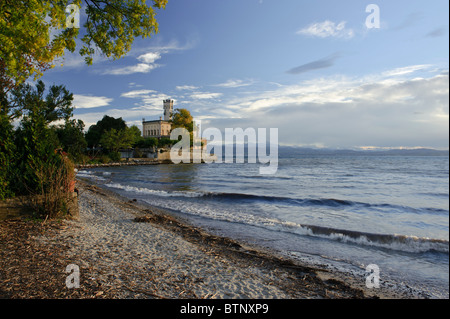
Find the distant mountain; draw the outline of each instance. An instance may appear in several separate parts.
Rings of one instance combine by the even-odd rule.
[[[290,157],[302,155],[337,155],[346,156],[351,155],[358,156],[449,156],[449,150],[439,150],[423,148],[413,149],[395,149],[381,150],[383,149],[375,150],[358,150],[344,149],[312,148],[297,147],[287,146],[279,146],[279,155],[283,157]]]
[[[410,149],[388,149],[364,150],[360,149],[356,150],[352,149],[343,149],[321,148],[310,148],[290,146],[279,146],[278,151],[279,157],[285,157],[285,158],[309,155],[320,155],[343,156],[449,156],[449,150],[440,150],[424,148]],[[224,144],[222,147],[222,156],[226,155]],[[248,144],[244,144],[245,154],[247,155]],[[233,150],[233,154],[236,155],[236,144]],[[269,151],[267,146],[266,151],[268,155]]]

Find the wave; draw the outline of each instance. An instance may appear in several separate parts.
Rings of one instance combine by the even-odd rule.
[[[120,183],[107,183],[109,184],[105,184],[105,186],[118,189],[121,189],[128,192],[133,192],[143,194],[148,194],[166,197],[200,197],[204,195],[202,194],[203,193],[178,191],[169,192],[162,190],[153,190],[151,189],[132,186],[119,184]]]
[[[192,191],[172,191],[156,190],[114,183],[110,183],[105,186],[143,194],[148,194],[166,197],[180,197],[214,199],[234,202],[238,201],[249,202],[255,201],[272,202],[303,207],[307,206],[321,206],[339,208],[351,207],[389,210],[398,212],[437,214],[448,215],[449,211],[444,209],[436,208],[415,208],[406,206],[391,204],[386,204],[382,203],[378,204],[331,198],[308,198],[304,199],[298,198],[293,198],[278,196],[258,195],[238,193],[223,193]]]
[[[439,214],[448,215],[449,211],[444,209],[436,208],[430,208],[426,207],[422,208],[416,208],[407,206],[383,203],[369,203],[347,200],[332,198],[307,198],[303,199],[299,198],[293,198],[277,196],[258,195],[237,193],[204,193],[198,196],[205,196],[203,197],[215,198],[234,201],[238,200],[247,201],[256,201],[275,202],[289,204],[299,206],[322,206],[340,208],[350,207],[363,208],[387,209],[394,210],[399,212]]]
[[[311,225],[298,225],[308,234],[314,236],[326,238],[361,245],[377,247],[414,253],[422,253],[432,251],[448,254],[449,252],[449,241],[441,239],[434,239],[423,237],[412,236],[393,234],[383,234],[371,233],[347,230]]]
[[[412,253],[416,253],[435,252],[449,254],[449,242],[445,240],[393,234],[381,234],[364,232],[297,223],[240,212],[231,211],[224,208],[218,210],[208,205],[186,205],[186,202],[171,202],[157,203],[163,207],[177,210],[184,214],[192,215],[215,220],[222,221],[263,228],[268,230],[318,238],[346,243]],[[149,200],[149,204],[155,205],[155,202]]]
[[[162,205],[170,205],[166,207],[177,210],[183,213],[224,221],[259,227],[275,231],[293,233],[298,235],[315,237],[347,243],[396,250],[413,253],[421,253],[432,251],[449,254],[449,243],[447,240],[394,234],[379,234],[313,225],[302,224],[239,212],[229,211],[225,209],[218,210],[204,205],[189,205],[185,202],[177,203],[172,201],[170,202],[162,202]],[[104,186],[120,189],[125,191],[143,194],[149,194],[164,197],[188,197],[192,198],[197,197],[216,197],[234,200],[239,199],[252,199],[256,198],[271,201],[277,201],[287,199],[282,197],[266,196],[231,193],[210,193],[182,191],[177,191],[169,192],[162,190],[155,190],[114,183],[109,183]],[[312,205],[347,206],[356,204],[352,201],[333,199],[305,199],[296,201],[305,202]]]

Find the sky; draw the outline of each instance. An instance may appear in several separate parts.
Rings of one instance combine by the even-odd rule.
[[[42,79],[47,85],[64,84],[74,95],[74,117],[83,120],[87,129],[106,115],[123,118],[129,126],[136,125],[142,130],[142,119],[153,120],[163,115],[163,99],[174,99],[174,108],[187,108],[196,120],[201,120],[202,128],[213,127],[224,132],[225,128],[278,128],[279,145],[327,148],[410,148],[421,147],[449,149],[449,5],[447,0],[419,1],[299,0],[169,0],[165,10],[157,10],[159,33],[148,39],[136,39],[131,50],[124,58],[114,61],[99,55],[92,66],[87,66],[77,54],[66,54],[62,65],[46,72]]]

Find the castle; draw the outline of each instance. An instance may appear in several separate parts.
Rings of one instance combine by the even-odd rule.
[[[172,115],[173,113],[173,103],[174,101],[170,99],[165,99],[167,100],[163,100],[164,114],[164,119],[160,118],[159,120],[145,121],[145,119],[142,120],[143,130],[143,138],[151,137],[161,139],[159,138],[165,137],[169,138],[170,136]]]

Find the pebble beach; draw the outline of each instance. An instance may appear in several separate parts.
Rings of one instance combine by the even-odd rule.
[[[2,267],[5,271],[0,278],[0,293],[7,298],[61,298],[156,299],[317,299],[340,298],[401,298],[405,296],[364,289],[363,285],[353,285],[351,279],[338,276],[324,269],[311,268],[230,239],[215,236],[176,219],[165,211],[123,198],[116,194],[92,185],[78,181],[78,196],[79,216],[75,219],[34,225],[28,236],[11,237],[13,227],[24,227],[21,221],[2,221],[0,229],[5,244],[2,248]],[[68,264],[79,268],[80,284],[75,288],[68,288],[66,284]],[[16,258],[21,260],[15,264],[12,257],[8,257],[8,245],[15,246]],[[24,275],[34,279],[39,285],[25,285]]]

